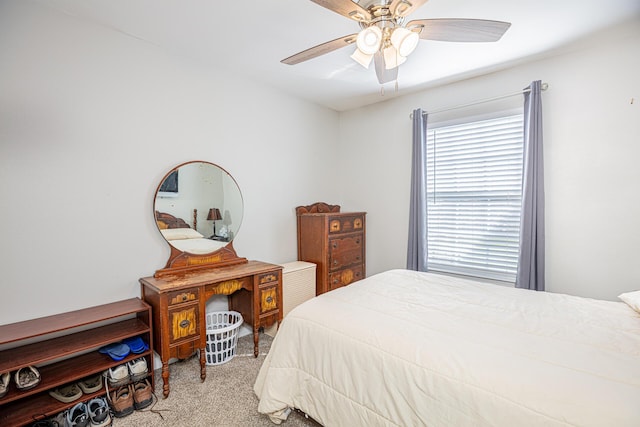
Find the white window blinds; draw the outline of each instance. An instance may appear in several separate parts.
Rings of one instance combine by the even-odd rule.
[[[523,115],[517,115],[436,128],[428,130],[427,149],[428,266],[429,270],[440,271],[514,282],[517,270],[520,214],[522,187],[523,141]]]

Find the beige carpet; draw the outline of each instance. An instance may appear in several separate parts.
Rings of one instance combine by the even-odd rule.
[[[260,354],[257,359],[253,357],[253,343],[252,336],[245,336],[238,340],[237,355],[229,362],[216,366],[207,366],[207,379],[201,383],[199,376],[199,363],[196,357],[170,365],[170,393],[167,399],[162,399],[162,382],[160,370],[155,371],[155,394],[160,398],[151,409],[147,408],[122,418],[115,418],[113,425],[117,427],[140,427],[164,425],[169,426],[213,426],[246,427],[260,426],[271,427],[276,426],[265,416],[257,412],[258,400],[253,391],[253,385],[258,372],[272,341],[271,336],[260,334]],[[315,422],[296,412],[292,413],[282,427],[320,426]]]

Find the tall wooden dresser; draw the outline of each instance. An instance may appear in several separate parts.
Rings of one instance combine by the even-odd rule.
[[[296,207],[298,239],[298,260],[316,263],[316,296],[321,294],[356,281],[365,277],[365,212],[357,212],[341,213],[339,205],[329,205],[321,202],[306,206]]]

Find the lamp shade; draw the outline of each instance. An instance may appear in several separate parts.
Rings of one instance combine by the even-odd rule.
[[[396,48],[392,46],[387,47],[389,48],[384,49],[383,53],[384,57],[385,67],[387,69],[392,69],[397,67],[406,61],[407,58],[399,54]]]
[[[391,44],[396,48],[400,56],[406,57],[415,50],[419,41],[419,35],[415,32],[414,32],[402,27],[400,27],[395,29],[391,35]]]
[[[373,55],[369,55],[365,54],[361,51],[357,48],[351,56],[352,60],[353,59],[365,68],[368,68],[373,58]]]
[[[379,50],[382,39],[382,31],[376,26],[370,26],[360,31],[358,35],[356,40],[356,44],[359,50],[363,53],[367,55],[372,55]]]
[[[207,216],[207,220],[212,220],[216,221],[217,220],[221,220],[222,218],[220,211],[218,208],[210,208]]]

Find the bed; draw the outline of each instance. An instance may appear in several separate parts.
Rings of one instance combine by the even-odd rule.
[[[196,219],[196,212],[194,209],[194,228],[192,228],[182,219],[165,212],[160,212],[156,211],[156,221],[162,235],[171,245],[180,251],[199,255],[212,253],[225,246],[228,242],[215,240],[207,238],[195,229],[197,224]]]
[[[511,288],[441,275],[403,270],[390,270],[312,299],[291,310],[281,325],[254,385],[254,390],[259,399],[259,412],[267,414],[276,425],[285,420],[292,408],[297,408],[325,426],[519,426],[640,426],[640,314],[622,302],[605,301]]]

